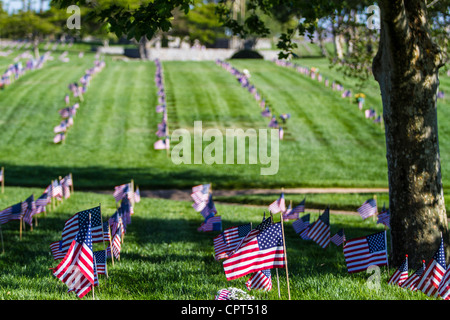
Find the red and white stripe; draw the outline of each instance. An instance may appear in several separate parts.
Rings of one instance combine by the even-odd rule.
[[[317,220],[309,229],[307,236],[318,244],[323,248],[325,248],[329,245],[330,241],[330,226],[322,221],[321,220]]]
[[[229,258],[223,262],[225,274],[228,281],[262,270],[272,268],[283,268],[285,265],[283,246],[278,246],[263,250],[259,249],[257,238],[256,237],[248,243]]]

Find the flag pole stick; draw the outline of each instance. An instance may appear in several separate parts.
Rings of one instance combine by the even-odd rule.
[[[106,251],[104,236],[103,223],[101,209],[101,203],[99,203],[100,214],[101,220],[102,236],[102,240],[105,253],[105,267],[106,277],[108,278],[106,258],[107,258],[107,249]]]
[[[134,193],[134,179],[131,179],[131,192],[132,196],[130,200],[131,200],[131,203],[134,208],[134,198],[135,200]]]
[[[71,192],[73,193],[74,192],[74,188],[73,179],[72,173],[70,173],[69,176],[70,176],[71,184]]]
[[[1,168],[2,177],[1,186],[1,191],[3,195],[4,192],[5,180],[5,176],[4,167]]]
[[[6,252],[4,250],[4,248],[3,235],[1,225],[0,228],[0,234],[2,249],[2,253]]]
[[[275,268],[277,280],[278,295],[281,300],[280,287],[279,276],[278,272],[278,268]],[[270,213],[272,224],[274,224],[274,222],[273,215],[271,211],[269,211]]]
[[[281,219],[280,220],[282,232],[283,244],[284,253],[285,267],[286,272],[287,284],[288,294],[289,300],[291,300],[290,287],[289,282],[288,269],[287,256],[285,240],[284,225],[283,219],[282,218],[280,214]]]
[[[112,248],[111,234],[111,230],[108,222],[109,238],[110,245],[111,255],[112,264],[114,267],[114,262]]]

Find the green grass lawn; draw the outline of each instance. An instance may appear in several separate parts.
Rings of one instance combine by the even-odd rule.
[[[260,168],[265,165],[174,165],[164,151],[153,150],[157,125],[162,116],[154,111],[157,101],[154,80],[155,67],[153,62],[117,61],[106,56],[106,68],[94,77],[64,145],[54,145],[52,129],[59,123],[58,109],[62,108],[68,84],[78,80],[93,62],[92,53],[79,60],[74,51],[70,57],[77,64],[52,61],[43,69],[26,75],[14,84],[0,93],[0,127],[2,134],[0,145],[0,164],[5,167],[8,184],[14,185],[42,187],[55,176],[72,172],[80,189],[107,189],[131,177],[143,188],[189,188],[195,184],[211,181],[220,188],[331,186],[385,187],[387,183],[383,131],[377,126],[364,120],[354,105],[316,83],[268,61],[231,61],[239,69],[246,67],[252,72],[251,80],[277,113],[292,113],[285,130],[285,140],[281,141],[279,172],[272,176],[260,176]],[[239,85],[233,76],[211,62],[173,62],[163,62],[164,75],[168,101],[169,131],[179,128],[192,129],[195,120],[203,121],[203,128],[253,128],[257,130],[267,128],[268,119],[260,115],[261,109],[251,95]]]
[[[213,239],[219,232],[198,233],[197,229],[203,218],[191,206],[191,202],[143,198],[141,202],[137,203],[123,243],[120,261],[108,262],[108,277],[100,275],[100,284],[95,289],[95,299],[103,300],[212,300],[217,291],[223,288],[234,287],[246,291],[245,282],[249,276],[230,281],[226,280],[221,262],[214,260]],[[50,268],[55,268],[59,262],[52,259],[49,244],[60,239],[64,222],[75,213],[101,204],[103,220],[115,212],[115,201],[111,195],[75,191],[70,198],[57,206],[55,210],[39,217],[37,226],[32,230],[27,226],[20,241],[19,236],[18,220],[2,225],[5,253],[0,254],[0,300],[58,300],[77,299],[75,295],[66,293],[67,287],[52,275]],[[368,287],[369,273],[347,274],[342,248],[331,244],[327,249],[323,249],[313,242],[301,240],[295,233],[290,221],[284,223],[285,231],[291,299],[296,300],[414,300],[429,299],[426,295],[387,285],[388,278],[395,270],[381,267],[379,290]],[[357,216],[330,214],[331,234],[344,227],[347,239],[382,231],[382,227],[370,219],[364,220]],[[255,226],[260,223],[263,215],[262,208],[217,204],[217,209],[222,218],[224,228],[251,222]],[[0,194],[0,207],[4,207],[27,197],[32,193],[36,195],[43,191],[39,188],[24,188],[8,187],[4,194]],[[276,272],[272,269],[273,289],[269,293],[249,291],[256,299],[269,300],[278,300]],[[281,268],[278,272],[280,284],[281,299],[288,300],[286,270]],[[311,222],[318,218],[318,212],[311,213]],[[90,294],[83,299],[93,299]]]

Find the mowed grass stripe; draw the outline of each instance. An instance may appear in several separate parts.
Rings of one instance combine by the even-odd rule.
[[[288,129],[296,139],[302,152],[300,158],[307,160],[312,159],[311,163],[305,165],[304,169],[319,171],[319,167],[323,167],[319,174],[325,179],[327,175],[354,176],[354,171],[361,171],[362,176],[366,176],[370,173],[365,173],[367,164],[372,165],[375,169],[369,169],[371,175],[380,178],[379,169],[385,167],[384,136],[382,129],[362,118],[360,112],[355,105],[341,98],[339,94],[319,83],[300,74],[293,70],[280,67],[269,61],[245,61],[233,60],[232,64],[239,69],[246,68],[250,70],[251,80],[268,100],[278,114],[283,113],[291,113],[291,118],[287,123]]]
[[[57,111],[64,107],[64,95],[68,93],[67,86],[70,82],[81,77],[83,69],[64,68],[61,64],[55,63],[41,69],[31,72],[25,75],[7,89],[8,94],[0,101],[0,108],[7,111],[2,113],[3,129],[1,149],[6,148],[14,153],[20,151],[19,159],[25,156],[33,156],[26,161],[31,161],[37,156],[43,156],[40,153],[42,149],[53,143],[53,127],[59,124],[61,119]],[[23,153],[28,151],[34,151],[29,155]],[[17,150],[17,145],[21,146],[21,150]]]
[[[171,61],[169,62],[164,62],[164,75],[169,81],[166,83],[174,87],[167,88],[172,92],[177,105],[175,106],[177,114],[178,123],[178,127],[183,128],[192,128],[195,120],[201,120],[203,123],[203,128],[213,127],[222,129],[240,127],[242,126],[254,128],[261,128],[264,124],[259,115],[260,111],[257,103],[251,95],[246,89],[242,88],[234,77],[216,65],[213,61],[201,62],[188,62]]]
[[[156,129],[156,122],[150,121],[154,113],[154,100],[155,90],[151,73],[153,68],[148,68],[149,64],[144,65],[132,62],[128,64],[119,62],[113,63],[107,63],[107,67],[93,78],[88,92],[85,97],[86,99],[77,115],[76,124],[73,129],[73,134],[66,143],[72,149],[76,149],[80,152],[88,152],[91,158],[94,154],[102,160],[97,159],[94,163],[109,166],[130,165],[139,157],[129,156],[141,151],[136,145],[136,141],[141,141],[140,146],[144,149],[148,149],[153,142],[153,138],[149,133]]]

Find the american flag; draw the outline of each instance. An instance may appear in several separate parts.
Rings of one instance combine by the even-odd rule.
[[[284,215],[284,220],[295,219],[295,220],[299,219],[299,213],[303,213],[305,210],[305,200],[307,199],[304,199],[300,204],[291,209],[288,208],[288,209]]]
[[[422,261],[422,266],[419,268],[410,276],[400,285],[402,288],[409,289],[412,291],[416,291],[417,290],[417,286],[416,288],[419,279],[424,271],[426,267],[425,262],[425,260]]]
[[[61,247],[62,241],[60,240],[61,241],[52,242],[50,245],[50,249],[54,260],[58,260],[63,258],[65,257],[65,253],[61,251]]]
[[[345,261],[346,261],[347,267],[349,273],[364,271],[371,265],[383,266],[388,264],[387,246],[386,239],[386,231],[381,232],[366,236],[357,238],[347,241],[343,248]]]
[[[271,213],[275,214],[281,212],[285,212],[286,210],[286,208],[284,194],[283,192],[280,197],[272,203],[270,204],[268,208]]]
[[[55,144],[60,142],[64,140],[65,140],[65,136],[64,132],[63,132],[56,134],[53,140],[53,141]]]
[[[384,204],[383,207],[380,213],[381,214],[378,214],[377,224],[382,224],[389,228],[390,228],[390,214],[389,209],[386,209]]]
[[[230,300],[229,296],[230,292],[229,290],[225,289],[221,289],[217,295],[215,296],[215,300]]]
[[[131,215],[135,214],[134,213],[134,209],[128,197],[124,197],[121,202],[121,204],[119,208],[118,207],[119,214],[121,214],[123,222],[126,225],[131,223]]]
[[[88,219],[79,226],[79,230],[76,236],[72,241],[69,249],[63,259],[54,270],[53,274],[64,283],[69,286],[69,290],[74,290],[79,298],[81,298],[90,291],[93,284],[95,275],[94,270],[94,258],[92,246],[92,237],[90,221]]]
[[[140,202],[141,199],[139,187],[137,187],[134,193],[135,197],[134,202],[136,203]]]
[[[248,290],[259,290],[270,291],[272,288],[272,282],[271,273],[270,269],[266,269],[264,270],[260,270],[253,274],[250,278],[245,284],[246,285]]]
[[[114,255],[115,258],[118,259],[120,258],[121,246],[121,236],[119,232],[117,232],[114,236],[112,240],[112,251]]]
[[[346,240],[344,232],[344,229],[342,228],[333,236],[332,236],[330,240],[336,245],[339,246],[345,242]]]
[[[4,171],[3,173],[4,169],[2,168],[0,168],[0,182],[3,182]]]
[[[445,300],[449,300],[450,298],[450,269],[447,269],[447,270],[442,279],[439,286],[438,291],[439,296]]]
[[[292,225],[294,229],[294,231],[298,234],[310,226],[310,214],[306,214],[301,218],[298,219],[292,223]]]
[[[444,248],[443,239],[441,238],[440,246],[439,247],[432,259],[428,264],[425,270],[418,281],[417,285],[417,289],[429,296],[436,296],[438,293],[438,289],[441,281],[446,271],[445,253]]]
[[[169,141],[166,137],[166,139],[162,139],[155,142],[154,145],[154,149],[157,150],[169,149],[170,147]]]
[[[270,121],[268,125],[268,127],[272,128],[276,128],[278,127],[278,123],[276,119],[276,116],[273,116]]]
[[[65,199],[69,198],[70,196],[70,180],[68,180],[68,176],[62,178],[60,182],[61,187],[62,189],[62,193]]]
[[[388,280],[388,284],[393,284],[401,286],[404,281],[408,279],[408,256],[406,255],[405,259],[399,267]]]
[[[36,204],[34,200],[34,195],[32,195],[25,200],[26,206],[24,213],[23,220],[31,226],[32,224],[32,217],[37,213],[36,210]]]
[[[330,233],[329,212],[329,208],[327,208],[318,219],[317,221],[313,223],[309,229],[308,233],[308,237],[312,240],[319,244],[322,248],[326,248],[330,242]]]
[[[27,206],[27,202],[20,202],[16,204],[5,209],[1,211],[0,212],[0,225],[1,225],[13,220],[19,220],[23,218],[24,213]]]
[[[246,235],[250,232],[252,227],[251,223],[235,226],[226,229],[220,234],[214,238],[214,243],[215,259],[218,260],[228,258],[230,252],[232,252]]]
[[[128,195],[130,191],[130,183],[126,183],[128,184],[124,184],[117,186],[114,187],[113,197],[115,198],[116,202],[117,202],[121,201],[124,197],[125,195],[129,196]]]
[[[280,223],[275,223],[270,226],[239,248],[235,253],[223,262],[224,270],[226,277],[228,281],[262,270],[276,268],[281,268],[285,266],[285,260],[282,231]]]
[[[106,254],[105,250],[94,251],[94,256],[95,260],[96,270],[98,274],[105,274],[107,273],[107,269]]]
[[[202,185],[194,186],[192,189],[192,191],[191,196],[195,203],[201,203],[207,201],[208,201],[210,189],[210,184],[204,184]]]
[[[209,199],[205,206],[201,211],[202,216],[206,219],[207,219],[213,216],[217,213],[217,209],[216,208],[214,202],[212,198],[212,194],[210,194],[209,197]]]
[[[63,190],[61,185],[59,181],[57,180],[53,180],[51,186],[52,186],[51,191],[51,196],[54,198],[62,199],[63,195]]]
[[[222,229],[222,225],[221,216],[213,216],[205,220],[197,230],[199,231],[206,232],[217,231],[221,231]]]
[[[365,201],[362,206],[357,209],[358,212],[363,219],[365,219],[377,213],[377,204],[375,199],[370,199],[366,201]]]
[[[36,214],[43,212],[45,212],[46,205],[50,203],[51,202],[51,198],[49,196],[48,192],[44,192],[39,198],[35,200],[36,208]]]
[[[124,231],[123,228],[123,222],[122,217],[118,211],[117,211],[108,219],[108,223],[110,227],[110,232],[113,236],[114,235],[119,231],[116,230],[120,230],[121,235],[122,235]]]
[[[103,233],[101,220],[101,214],[100,207],[94,207],[94,208],[79,212],[74,215],[69,219],[65,223],[62,233],[62,242],[61,251],[66,252],[78,233],[81,227],[90,219],[90,227],[92,235],[92,242],[103,242]]]

